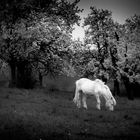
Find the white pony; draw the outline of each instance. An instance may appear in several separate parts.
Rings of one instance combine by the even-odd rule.
[[[87,95],[94,95],[97,101],[96,107],[100,110],[101,109],[100,105],[101,103],[100,99],[100,96],[103,96],[106,102],[105,105],[110,111],[113,111],[114,109],[115,104],[116,106],[116,101],[113,96],[108,86],[104,84],[105,83],[98,79],[97,79],[93,81],[86,78],[82,78],[76,81],[76,85],[75,96],[73,100],[74,102],[77,106],[79,109],[82,106],[87,109],[87,106],[86,101]]]

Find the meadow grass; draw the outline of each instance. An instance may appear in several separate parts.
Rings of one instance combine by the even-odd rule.
[[[117,101],[117,106],[115,107],[115,111],[111,112],[106,110],[102,103],[102,110],[98,111],[95,106],[96,102],[94,97],[88,98],[88,110],[82,109],[78,109],[72,100],[73,100],[74,92],[55,91],[51,92],[44,89],[24,90],[26,89],[14,89],[6,88],[8,89],[1,88],[0,91],[0,139],[26,140],[30,140],[32,139],[36,140],[53,139],[59,139],[63,140],[68,139],[68,140],[72,139],[73,140],[77,139],[81,140],[88,139],[88,140],[92,139],[111,139],[109,140],[116,139],[133,139],[131,138],[140,139],[140,99],[135,99],[133,102],[124,97],[115,97]]]

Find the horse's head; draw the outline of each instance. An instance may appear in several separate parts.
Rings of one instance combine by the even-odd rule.
[[[106,88],[106,93],[105,91],[106,95],[106,107],[111,111],[115,110],[114,109],[114,106],[117,104],[115,99],[112,94],[108,86],[107,85],[103,86]]]
[[[111,111],[114,111],[114,102],[110,99],[105,103],[107,104],[105,104],[107,109]]]

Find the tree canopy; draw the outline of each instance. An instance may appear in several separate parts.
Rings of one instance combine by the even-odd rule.
[[[77,6],[78,0],[76,0],[72,3],[65,0],[55,0],[50,1],[40,0],[24,0],[20,1],[15,0],[11,1],[1,1],[0,13],[1,17],[0,22],[0,26],[1,30],[0,35],[0,39],[1,43],[0,48],[0,58],[4,61],[8,63],[11,69],[12,77],[12,82],[11,80],[12,85],[24,82],[19,82],[18,79],[23,79],[23,81],[28,81],[23,78],[26,77],[26,73],[31,74],[32,68],[38,70],[41,75],[44,74],[50,73],[54,74],[60,72],[63,66],[63,55],[67,53],[67,48],[70,44],[71,40],[70,32],[71,34],[73,24],[78,23],[80,17],[76,14],[82,11]]]

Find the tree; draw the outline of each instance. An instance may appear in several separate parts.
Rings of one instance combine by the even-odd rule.
[[[98,52],[98,56],[96,60],[99,62],[98,72],[98,77],[100,76],[105,82],[107,81],[106,77],[103,76],[105,75],[109,75],[106,73],[110,73],[110,69],[114,69],[114,66],[116,66],[116,61],[113,65],[113,61],[112,61],[110,59],[110,55],[112,59],[113,60],[113,52],[115,48],[112,47],[114,46],[110,44],[116,44],[116,32],[115,27],[116,27],[114,22],[112,18],[112,14],[111,11],[108,10],[98,9],[95,7],[91,7],[91,12],[85,20],[84,22],[84,26],[87,26],[86,35],[86,42],[87,42],[91,44],[96,44]],[[110,61],[112,62],[111,66],[110,65]]]
[[[92,73],[91,73],[90,69],[92,68],[91,65],[89,65],[93,59],[94,56],[95,58],[96,51],[92,50],[90,50],[88,46],[84,46],[86,45],[84,44],[80,41],[78,40],[74,40],[76,41],[72,41],[71,46],[72,47],[70,47],[72,51],[70,52],[72,52],[71,57],[72,55],[71,62],[72,67],[74,67],[75,71],[77,74],[77,76],[81,77],[85,77],[89,78],[95,75]]]
[[[1,1],[1,9],[0,13],[1,15],[0,26],[1,30],[0,35],[0,39],[1,43],[0,48],[0,58],[9,64],[11,71],[12,78],[11,85],[14,86],[25,87],[22,83],[26,83],[29,81],[28,77],[31,77],[32,72],[32,68],[39,70],[40,75],[50,72],[54,74],[56,72],[62,68],[62,51],[64,55],[64,53],[69,44],[70,37],[69,35],[72,30],[72,24],[77,23],[80,18],[77,14],[82,11],[76,6],[79,1],[80,0],[76,0],[72,3],[64,0],[51,1],[39,0],[30,0],[28,1],[24,0],[19,2],[15,0],[11,1]]]
[[[139,49],[140,43],[140,16],[136,15],[135,15],[130,18],[126,19],[126,21],[122,28],[121,29],[121,34],[120,46],[121,44],[120,53],[120,59],[121,57],[120,65],[121,71],[122,69],[121,75],[125,85],[127,92],[128,98],[130,99],[134,99],[134,95],[133,91],[136,87],[135,86],[138,82],[136,81],[139,81],[139,78],[138,78],[140,74],[139,68],[140,64],[140,47]]]

